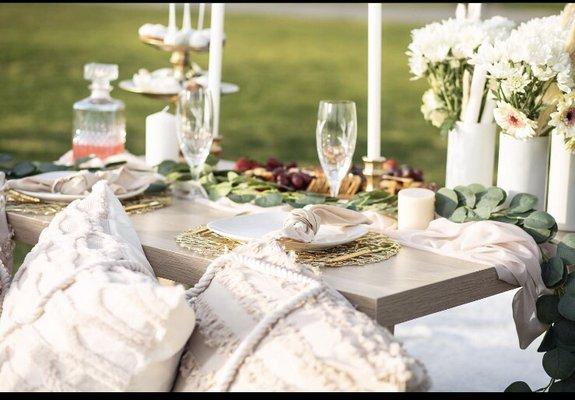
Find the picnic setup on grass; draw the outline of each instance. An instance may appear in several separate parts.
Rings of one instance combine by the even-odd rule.
[[[143,23],[133,36],[161,56],[169,52],[171,66],[152,71],[142,68],[118,87],[159,104],[160,111],[145,118],[145,155],[126,151],[126,108],[131,106],[111,96],[112,82],[119,78],[119,65],[94,62],[84,65],[84,78],[90,82],[90,95],[72,105],[74,126],[69,150],[53,162],[14,159],[10,154],[0,154],[0,389],[4,391],[427,391],[433,386],[423,360],[413,358],[394,335],[395,325],[518,288],[510,305],[516,330],[518,348],[524,349],[541,336],[542,367],[550,380],[542,389],[523,381],[511,382],[505,391],[575,391],[575,272],[575,138],[575,4],[568,3],[560,14],[517,23],[501,16],[482,19],[482,3],[455,4],[453,17],[413,30],[405,56],[413,80],[426,80],[429,89],[422,93],[421,114],[447,142],[445,187],[425,180],[424,171],[401,163],[382,150],[382,9],[386,4],[368,3],[367,132],[359,132],[355,101],[330,98],[319,102],[315,131],[318,162],[309,166],[295,160],[254,160],[247,145],[243,158],[226,159],[226,133],[219,121],[228,96],[241,96],[241,83],[221,82],[225,48],[235,37],[225,35],[225,3],[200,4],[193,20],[190,3],[165,6],[168,25]],[[13,267],[14,240],[34,245],[21,266]],[[193,57],[202,51],[210,54],[206,70]],[[367,149],[356,147],[358,135],[367,135]]]

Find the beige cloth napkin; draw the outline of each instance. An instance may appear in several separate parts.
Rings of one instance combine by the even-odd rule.
[[[12,275],[14,242],[12,241],[13,231],[9,225],[6,217],[5,206],[5,196],[0,193],[0,312],[1,314],[3,299],[10,284]],[[0,187],[5,183],[5,176],[4,172],[0,172]]]
[[[2,191],[11,189],[38,192],[55,193],[69,195],[81,195],[89,193],[93,185],[98,181],[103,180],[107,181],[114,194],[119,195],[147,187],[152,183],[163,178],[161,175],[151,172],[145,171],[137,171],[123,166],[117,169],[92,172],[85,170],[55,179],[40,175],[33,176],[17,179],[7,181],[2,187]]]
[[[321,224],[333,225],[345,227],[372,223],[366,216],[359,212],[332,205],[317,204],[315,205],[308,205],[300,209],[296,209],[292,210],[284,222],[283,228],[281,235],[301,242],[308,243],[312,242]]]
[[[522,288],[514,296],[512,308],[520,346],[523,350],[549,327],[536,319],[536,298],[542,294],[553,292],[546,288],[542,280],[540,265],[540,250],[531,236],[515,225],[493,221],[481,221],[465,223],[454,223],[442,217],[433,221],[426,230],[397,230],[393,219],[373,212],[363,213],[372,220],[371,229],[379,231],[395,239],[403,245],[480,264],[490,265],[496,268],[499,279]]]

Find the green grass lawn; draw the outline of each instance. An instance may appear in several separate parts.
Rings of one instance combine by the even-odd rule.
[[[224,58],[223,80],[240,84],[241,92],[222,99],[221,132],[224,137],[224,156],[232,159],[244,155],[262,159],[270,156],[316,163],[315,130],[317,106],[320,99],[330,98],[351,99],[357,103],[359,124],[356,160],[366,153],[367,39],[366,24],[357,22],[301,20],[294,18],[227,14],[225,25],[227,40]],[[119,63],[121,79],[128,78],[140,68],[154,69],[167,66],[169,55],[141,44],[137,36],[137,27],[146,22],[164,23],[168,14],[153,8],[97,5],[1,4],[0,9],[0,89],[0,152],[12,152],[19,158],[53,160],[71,147],[72,103],[88,95],[87,82],[82,79],[83,64],[93,61]],[[419,110],[424,82],[410,82],[405,52],[412,26],[385,24],[383,33],[382,132],[383,154],[424,169],[428,179],[443,182],[445,143],[436,130],[424,122]],[[163,103],[116,89],[112,94],[123,100],[127,107],[127,148],[134,153],[143,153],[145,116],[164,108]],[[194,60],[207,68],[207,55],[199,55]]]

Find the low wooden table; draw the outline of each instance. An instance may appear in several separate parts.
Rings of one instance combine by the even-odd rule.
[[[476,264],[419,250],[403,247],[397,255],[384,262],[365,266],[356,266],[322,269],[324,279],[341,293],[360,310],[377,320],[381,324],[392,329],[396,324],[500,293],[515,287],[498,280],[495,268]],[[195,255],[179,246],[174,239],[176,235],[188,229],[205,224],[213,220],[230,216],[227,212],[186,201],[174,199],[173,205],[153,212],[131,216],[147,257],[158,276],[189,285],[194,284],[203,273],[210,260]],[[9,212],[8,219],[14,230],[16,239],[29,244],[35,244],[42,229],[47,226],[51,217],[35,216]]]

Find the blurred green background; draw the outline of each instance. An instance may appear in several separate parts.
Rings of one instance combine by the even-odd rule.
[[[225,24],[227,39],[224,57],[223,79],[240,85],[241,93],[221,99],[221,132],[224,138],[224,157],[233,159],[246,155],[261,160],[271,156],[305,162],[316,162],[315,129],[317,106],[320,99],[333,98],[355,100],[358,111],[358,137],[356,160],[366,153],[367,39],[366,22],[361,20],[330,20],[227,13]],[[167,12],[164,8],[132,5],[74,4],[1,4],[0,9],[0,152],[11,152],[19,159],[53,160],[70,148],[71,140],[73,103],[89,94],[87,81],[83,81],[83,64],[94,61],[120,64],[120,79],[130,78],[139,68],[155,69],[168,66],[169,55],[139,43],[137,29],[144,23],[165,23]],[[424,121],[419,111],[421,95],[425,89],[424,81],[410,82],[405,51],[410,39],[409,31],[420,24],[385,22],[383,30],[382,134],[383,154],[425,170],[427,180],[443,182],[446,144],[435,129]],[[163,103],[116,89],[112,93],[127,104],[127,148],[139,155],[144,151],[145,116],[163,109]],[[202,67],[207,68],[207,55],[193,57]],[[514,9],[519,5],[504,5]],[[561,5],[550,5],[558,10]]]

